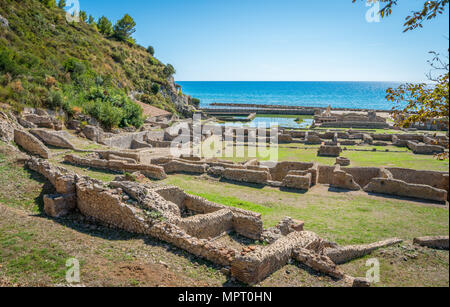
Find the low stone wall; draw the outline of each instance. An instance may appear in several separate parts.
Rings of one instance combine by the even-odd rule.
[[[302,232],[294,232],[276,241],[272,244],[265,248],[258,247],[255,251],[249,253],[238,255],[232,264],[231,271],[232,275],[239,280],[249,284],[254,284],[263,280],[268,276],[282,267],[292,258],[294,249],[301,247],[307,247],[319,240],[319,238],[315,233],[304,231]]]
[[[339,157],[342,151],[342,148],[339,146],[325,145],[321,145],[318,151],[318,155],[320,156],[333,157]]]
[[[132,140],[130,149],[139,149],[152,148],[152,146],[146,142],[142,141],[134,140]]]
[[[378,134],[375,133],[371,134],[371,136],[373,139],[373,140],[380,141],[388,142],[392,142],[392,134]]]
[[[400,243],[403,241],[400,239],[395,238],[375,243],[364,245],[358,245],[348,246],[333,248],[329,248],[325,249],[324,254],[331,259],[334,263],[339,264],[343,264],[353,259],[359,258],[369,254],[374,251],[380,248],[395,245]]]
[[[222,175],[223,178],[234,181],[241,182],[260,184],[264,184],[271,179],[270,173],[265,171],[259,171],[243,169],[238,169],[226,168]]]
[[[321,184],[331,184],[332,182],[333,174],[335,167],[335,166],[318,165],[318,183]]]
[[[294,170],[303,171],[307,170],[312,169],[316,166],[314,163],[295,162],[283,161],[284,162],[279,162],[273,167],[269,169],[270,171],[271,176],[272,180],[281,182],[288,174],[290,171]],[[314,173],[312,177],[317,177]],[[313,183],[315,180],[315,178],[313,178]]]
[[[162,165],[162,166],[167,174],[178,173],[185,173],[202,174],[207,173],[208,165],[206,164],[196,164],[190,163],[174,160],[171,161]]]
[[[102,144],[111,147],[119,148],[124,149],[131,149],[134,140],[141,142],[144,142],[147,138],[147,133],[145,130],[144,132],[140,132],[132,133],[122,134],[108,138],[104,138],[99,142]]]
[[[192,216],[187,218],[180,218],[176,223],[179,227],[183,229],[190,235],[199,238],[207,238],[211,239],[216,237],[220,235],[233,229],[233,214],[230,210],[222,209],[223,210],[216,211],[212,213]]]
[[[233,216],[232,220],[233,228],[236,232],[244,236],[252,239],[259,240],[263,231],[263,223],[260,214],[237,208],[229,207],[211,202],[203,198],[197,196],[189,195],[179,188],[175,187],[163,187],[155,189],[155,192],[162,196],[163,198],[176,204],[182,209],[186,209],[196,213],[197,214],[208,214],[223,210],[228,210],[232,212]]]
[[[412,150],[414,154],[431,155],[443,153],[445,150],[445,148],[441,146],[435,145],[429,145],[422,143],[417,143],[412,141],[408,141],[407,143],[407,147],[411,150]]]
[[[149,140],[146,142],[153,147],[156,148],[170,148],[172,143],[173,142],[167,141]]]
[[[348,166],[352,163],[351,162],[348,158],[342,157],[338,157],[336,160],[336,164],[337,164],[343,167]]]
[[[331,182],[331,186],[337,188],[356,191],[361,190],[361,186],[357,184],[352,175],[348,173],[343,170],[341,170],[340,165],[336,165],[334,170],[333,172],[333,176]]]
[[[167,176],[164,170],[161,166],[150,165],[140,164],[134,164],[128,163],[124,161],[120,161],[96,159],[90,159],[78,157],[74,155],[67,155],[64,159],[64,161],[71,164],[91,167],[101,169],[124,172],[133,172],[140,171],[144,175],[150,178],[160,180],[167,178]]]
[[[122,150],[124,151],[96,151],[96,152],[102,159],[111,160],[111,156],[116,156],[128,159],[131,159],[137,162],[137,163],[141,162],[141,154],[144,152],[136,151],[128,151]]]
[[[37,138],[31,134],[25,131],[14,129],[14,142],[25,150],[29,153],[33,155],[37,155],[45,159],[49,159],[51,157],[51,153],[49,149]]]
[[[325,122],[321,124],[321,127],[326,128],[348,128],[367,129],[380,129],[389,128],[389,124],[381,122],[354,122],[351,121],[347,122]]]
[[[340,169],[351,175],[356,183],[361,187],[365,187],[373,178],[380,177],[380,168],[368,167],[343,167]]]
[[[415,238],[414,240],[414,244],[418,245],[435,249],[449,250],[449,236],[435,236],[433,237],[423,237]]]
[[[400,180],[392,179],[378,178],[374,178],[363,190],[369,193],[376,193],[393,195],[405,197],[410,197],[414,198],[431,200],[441,202],[445,202],[447,199],[447,191],[435,188],[427,185],[411,184]]]
[[[449,191],[449,173],[447,172],[430,171],[422,170],[417,170],[401,168],[386,168],[393,176],[394,179],[405,181],[405,182],[415,184],[423,184],[431,186],[435,188]]]
[[[282,184],[284,187],[302,190],[308,191],[310,189],[311,185],[311,179],[312,175],[309,173],[305,174],[307,175],[296,175],[290,174],[285,177],[282,182]]]

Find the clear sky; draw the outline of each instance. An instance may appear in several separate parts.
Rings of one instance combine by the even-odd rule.
[[[393,15],[378,22],[370,23],[366,21],[366,13],[370,8],[362,1],[353,5],[352,0],[131,0],[97,0],[93,1],[79,0],[81,9],[97,18],[104,14],[114,22],[128,12],[137,22],[135,38],[139,44],[146,46],[151,45],[155,47],[156,57],[165,63],[171,63],[177,69],[176,80],[181,81],[423,81],[428,68],[429,51],[433,50],[446,54],[449,44],[448,36],[449,18],[448,11],[437,19],[426,24],[423,29],[402,34],[404,19],[412,9],[422,8],[424,0],[400,0],[400,5],[394,9]]]

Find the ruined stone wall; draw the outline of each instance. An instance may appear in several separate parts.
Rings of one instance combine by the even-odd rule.
[[[244,236],[252,239],[259,240],[262,232],[263,232],[263,223],[260,214],[249,211],[217,204],[200,197],[187,194],[181,189],[177,187],[163,187],[155,189],[155,192],[162,196],[163,198],[176,204],[182,209],[186,209],[194,212],[198,214],[208,214],[223,210],[228,210],[232,212],[232,221],[233,229],[238,233]]]
[[[153,226],[148,232],[151,236],[172,244],[192,254],[206,259],[214,263],[226,266],[230,266],[233,261],[237,251],[234,249],[219,243],[220,242],[212,242],[206,239],[200,239],[189,235],[179,227],[175,225],[167,223],[162,223]]]
[[[116,156],[129,159],[132,159],[139,163],[140,161],[141,163],[141,154],[145,152],[146,151],[128,151],[124,150],[120,151],[114,151],[110,150],[112,151],[95,151],[101,158],[102,159],[108,160],[112,160],[110,156]]]
[[[373,139],[374,140],[379,141],[392,142],[392,135],[390,134],[379,134],[373,133],[371,134],[370,134]]]
[[[271,176],[269,172],[263,171],[259,171],[243,169],[236,169],[228,168],[224,170],[223,175],[222,173],[223,178],[234,181],[252,183],[260,184],[264,184],[268,182],[267,181],[271,180]]]
[[[449,181],[448,172],[429,171],[423,170],[417,170],[401,168],[385,168],[391,172],[394,178],[400,180],[404,181],[408,183],[419,184],[423,184],[431,186],[439,189],[443,189],[449,191]]]
[[[232,265],[231,271],[233,276],[239,280],[249,284],[255,284],[263,280],[268,276],[282,267],[291,259],[295,248],[302,247],[307,248],[316,243],[319,239],[317,235],[310,232],[305,231],[301,232],[294,232],[276,241],[267,247],[263,248],[258,248],[254,251],[249,253],[238,255]]]
[[[107,146],[112,147],[124,149],[130,149],[132,148],[133,140],[135,140],[141,142],[145,142],[147,138],[147,132],[145,131],[143,132],[138,132],[134,133],[122,134],[108,138],[106,138],[102,139],[100,143]]]
[[[77,206],[81,213],[86,216],[91,217],[101,222],[113,227],[123,229],[130,232],[143,234],[147,232],[148,226],[143,217],[144,215],[141,209],[137,208],[126,203],[122,202],[121,195],[117,193],[115,194],[109,192],[98,183],[96,184],[91,181],[80,181],[77,185]]]
[[[190,235],[199,238],[214,238],[224,233],[233,229],[233,213],[229,210],[223,209],[208,214],[196,215],[191,217],[185,218],[181,218],[175,223],[180,227],[186,231]]]
[[[292,162],[286,161],[282,161],[284,162],[278,162],[275,167],[270,168],[270,173],[273,181],[279,181],[281,182],[291,170],[298,170],[302,171],[307,170],[314,167],[314,163]]]
[[[364,187],[369,183],[371,179],[378,177],[380,177],[380,168],[366,167],[351,167],[347,168],[341,168],[342,170],[351,175],[352,175],[355,181],[359,186]]]
[[[447,191],[435,188],[427,185],[411,184],[400,180],[394,179],[379,178],[375,178],[363,189],[367,192],[372,193],[376,193],[394,195],[405,197],[410,197],[420,199],[424,199],[436,201],[441,202],[445,202],[447,199]]]
[[[162,167],[160,166],[141,164],[134,164],[128,163],[124,161],[120,161],[96,159],[89,159],[80,157],[73,155],[67,155],[64,160],[68,163],[76,165],[86,166],[101,169],[105,169],[114,171],[127,172],[134,172],[139,171],[146,176],[150,178],[155,179],[161,180],[167,178],[167,176]]]
[[[445,148],[441,146],[437,145],[430,145],[422,143],[417,143],[412,141],[408,141],[407,143],[407,147],[411,150],[412,150],[414,154],[432,155],[437,154],[443,153],[445,150]]]
[[[319,165],[318,168],[318,175],[319,173],[318,179],[318,183],[321,184],[332,184],[333,172],[335,168],[334,166]]]
[[[310,189],[311,185],[311,177],[312,177],[310,173],[305,174],[307,175],[293,175],[289,174],[283,179],[282,184],[284,187],[297,189],[306,191]]]
[[[174,160],[162,165],[164,169],[167,174],[176,173],[186,173],[203,174],[207,172],[208,166],[207,164],[196,164],[190,163]]]

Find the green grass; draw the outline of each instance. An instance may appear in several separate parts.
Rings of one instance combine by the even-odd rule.
[[[368,243],[396,236],[401,238],[410,240],[417,236],[438,235],[449,235],[449,210],[436,206],[429,206],[418,203],[395,199],[374,197],[364,194],[356,194],[329,192],[325,190],[311,191],[304,194],[284,191],[269,187],[260,189],[223,182],[219,184],[214,181],[186,175],[177,175],[168,177],[163,183],[178,186],[184,189],[189,193],[203,197],[211,201],[225,205],[250,210],[261,214],[266,227],[274,226],[286,216],[305,221],[306,229],[314,231],[326,238],[342,244],[351,244]]]
[[[340,155],[351,159],[351,166],[368,167],[397,167],[421,170],[449,171],[449,160],[441,161],[430,155],[416,155],[405,148],[391,147],[393,146],[382,147],[346,146],[342,146],[350,150],[345,151]],[[334,158],[317,156],[318,146],[298,144],[280,144],[278,151],[278,161],[317,162],[324,165],[335,165],[336,159]],[[223,158],[236,162],[241,162],[249,160],[248,153],[248,149],[245,145],[244,150],[244,157]],[[264,162],[270,159],[257,153],[257,158]],[[353,151],[349,149],[360,149],[371,150],[374,148],[378,149],[376,152],[370,151]],[[387,148],[391,152],[384,152]]]
[[[0,203],[18,208],[24,208],[38,214],[42,205],[41,194],[43,190],[45,181],[44,178],[37,174],[24,169],[23,165],[19,165],[15,163],[11,153],[5,154],[3,144],[0,140],[0,185],[3,189],[0,189]]]
[[[0,230],[0,263],[4,269],[4,273],[15,282],[18,278],[22,278],[29,275],[31,280],[37,275],[43,280],[48,280],[52,283],[63,282],[66,269],[65,265],[68,255],[60,249],[50,245],[43,247],[37,245],[34,241],[35,233],[23,230],[18,227],[12,226],[7,228],[3,226]]]

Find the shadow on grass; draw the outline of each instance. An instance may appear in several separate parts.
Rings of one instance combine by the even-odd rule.
[[[304,195],[305,194],[309,191],[305,190],[302,190],[290,188],[284,187],[280,187],[280,191],[285,192],[293,193],[298,194]]]
[[[267,186],[265,184],[261,184],[244,182],[235,181],[227,179],[222,178],[218,181],[221,182],[230,184],[235,185],[236,185],[253,188],[258,189],[262,189]]]
[[[409,197],[385,194],[369,192],[367,194],[371,196],[383,197],[384,198],[399,200],[404,200],[417,203],[418,204],[422,204],[426,205],[444,207],[448,207],[448,202],[442,202],[431,200],[426,200]]]
[[[342,188],[332,187],[330,186],[328,190],[329,192],[338,193],[346,193],[355,192],[357,191]]]

